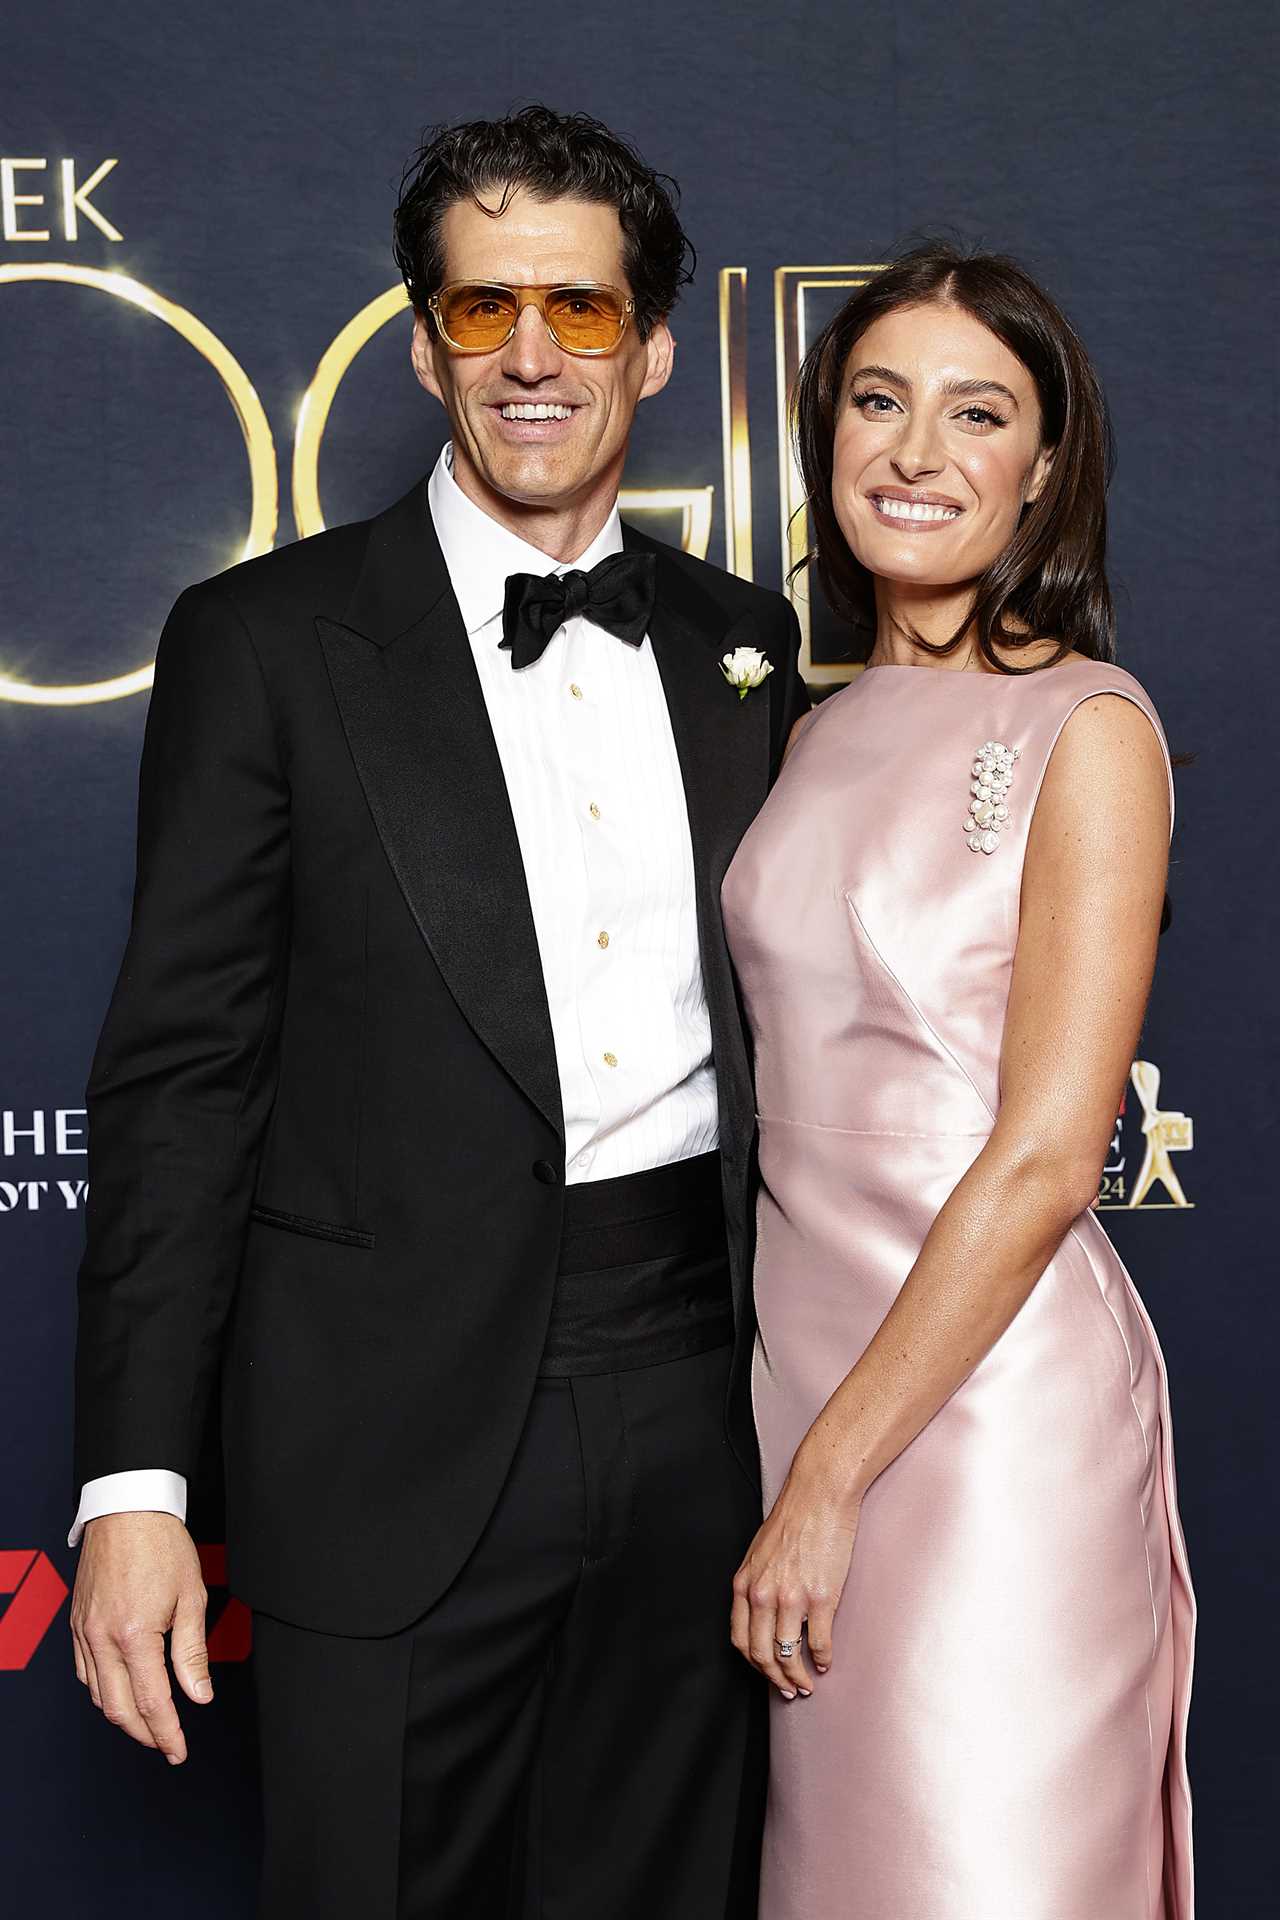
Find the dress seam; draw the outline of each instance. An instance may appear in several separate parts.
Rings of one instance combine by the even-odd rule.
[[[888,962],[871,934],[850,890],[842,889],[846,907],[879,965],[921,1025],[953,1066],[989,1115],[994,1127],[996,1114],[967,1067],[937,1029],[896,971]]]
[[[990,1138],[990,1128],[955,1132],[921,1132],[878,1128],[870,1129],[846,1128],[827,1123],[806,1121],[756,1112],[757,1121],[765,1124],[789,1126],[808,1130],[825,1131],[852,1137],[936,1140],[964,1140]]]
[[[1133,1351],[1118,1313],[1098,1281],[1097,1269],[1089,1249],[1073,1224],[1070,1234],[1085,1256],[1095,1290],[1101,1299],[1119,1334],[1126,1357],[1129,1375],[1129,1399],[1135,1421],[1142,1438],[1144,1458],[1152,1462],[1156,1460],[1151,1438],[1133,1390],[1134,1370]],[[1159,1651],[1159,1615],[1156,1605],[1154,1576],[1147,1533],[1147,1516],[1138,1502],[1140,1527],[1143,1541],[1152,1623],[1152,1643],[1151,1660],[1153,1667]]]

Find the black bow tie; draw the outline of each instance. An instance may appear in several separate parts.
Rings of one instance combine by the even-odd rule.
[[[655,557],[651,554],[621,554],[605,558],[588,572],[573,570],[561,575],[515,574],[507,578],[503,614],[503,648],[510,649],[512,668],[520,669],[537,661],[558,629],[574,615],[582,615],[630,645],[638,647],[647,633],[654,602]]]

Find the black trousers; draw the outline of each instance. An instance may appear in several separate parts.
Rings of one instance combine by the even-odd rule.
[[[729,1646],[730,1580],[760,1519],[759,1500],[726,1445],[723,1417],[730,1349],[723,1345],[668,1361],[540,1378],[510,1476],[479,1543],[449,1592],[411,1629],[379,1641],[335,1638],[254,1616],[266,1841],[260,1920],[754,1920],[765,1767],[764,1687]],[[612,1276],[634,1294],[637,1265]]]

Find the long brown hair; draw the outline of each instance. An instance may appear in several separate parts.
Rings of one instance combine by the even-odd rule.
[[[1025,506],[1013,538],[974,585],[971,607],[959,630],[945,643],[915,642],[939,656],[954,651],[974,627],[979,650],[992,667],[1011,674],[1036,670],[1009,665],[995,653],[1053,639],[1058,651],[1040,664],[1049,666],[1073,649],[1098,660],[1114,660],[1114,610],[1105,571],[1106,493],[1114,453],[1103,390],[1082,343],[1062,311],[1015,260],[998,254],[965,251],[939,241],[915,247],[854,292],[814,342],[800,369],[795,396],[795,438],[813,529],[812,545],[792,573],[813,566],[832,608],[855,628],[852,657],[865,661],[875,641],[874,578],[852,553],[837,522],[833,499],[833,448],[843,380],[850,352],[874,321],[897,309],[940,301],[959,306],[981,322],[1017,356],[1033,378],[1041,408],[1042,446],[1056,453],[1038,500]]]

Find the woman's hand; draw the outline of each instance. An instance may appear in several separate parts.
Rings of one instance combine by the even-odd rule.
[[[807,1471],[800,1453],[772,1509],[756,1535],[734,1579],[730,1638],[737,1650],[789,1699],[812,1692],[812,1683],[799,1649],[806,1622],[810,1659],[819,1675],[831,1666],[833,1621],[849,1572],[861,1499],[835,1493],[817,1476]],[[786,1659],[779,1656],[778,1642],[795,1644],[796,1652]]]

